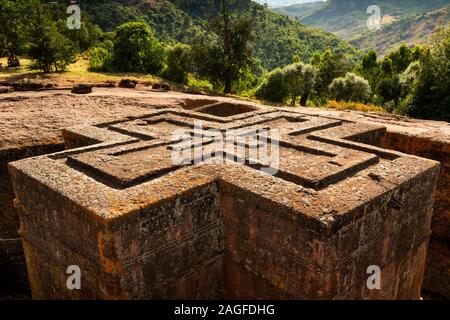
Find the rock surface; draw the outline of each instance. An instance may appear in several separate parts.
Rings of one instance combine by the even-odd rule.
[[[119,87],[122,88],[129,88],[133,89],[136,88],[137,82],[138,81],[127,79],[122,79],[119,84]]]
[[[219,97],[196,96],[187,94],[115,89],[102,89],[97,90],[88,96],[74,96],[65,91],[31,92],[17,92],[1,95],[0,100],[0,158],[2,181],[8,181],[4,186],[0,185],[0,196],[4,197],[4,207],[0,207],[0,219],[8,219],[0,238],[13,239],[17,237],[13,230],[18,230],[18,220],[12,202],[13,197],[9,177],[5,167],[8,162],[31,156],[57,151],[64,147],[61,129],[77,125],[88,125],[94,123],[108,121],[127,116],[141,117],[158,109],[169,107],[196,111],[200,114],[223,117],[231,116],[213,105],[221,103],[244,106],[236,108],[243,117],[254,109],[255,104]],[[376,113],[346,112],[322,109],[299,108],[305,116],[319,115],[329,118],[361,122],[371,126],[388,128],[386,134],[376,139],[363,135],[358,138],[363,142],[440,161],[443,163],[436,194],[435,216],[433,223],[432,243],[428,257],[428,271],[425,278],[425,287],[444,296],[450,294],[445,290],[450,288],[450,252],[448,245],[450,218],[448,201],[450,173],[449,168],[450,127],[448,123],[416,120]],[[367,177],[376,182],[381,183],[383,175],[369,171]],[[283,128],[286,124],[275,119],[273,125]],[[324,221],[334,221],[334,214],[324,217]],[[174,185],[183,185],[182,181],[175,180]],[[271,198],[279,197],[279,192],[267,197]],[[96,141],[87,139],[83,143],[93,143]],[[75,140],[71,142],[76,146],[80,141]],[[259,110],[269,107],[259,106]],[[227,108],[228,112],[236,112]],[[232,270],[239,274],[231,265]],[[169,131],[169,126],[163,130]],[[234,176],[230,173],[230,180]],[[418,195],[419,199],[425,197]]]
[[[92,93],[92,89],[93,87],[94,86],[85,84],[81,84],[76,86],[71,90],[71,93],[76,94],[88,94]]]
[[[15,90],[11,87],[3,86],[0,86],[0,94],[4,94],[13,92]]]

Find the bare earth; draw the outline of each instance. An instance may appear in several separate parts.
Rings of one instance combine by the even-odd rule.
[[[10,148],[49,143],[62,143],[61,129],[75,125],[95,123],[126,116],[145,114],[149,107],[177,107],[191,110],[220,101],[236,101],[235,99],[223,97],[187,94],[175,92],[158,92],[146,89],[137,90],[116,88],[112,89],[100,88],[94,88],[94,93],[87,95],[78,95],[72,94],[68,91],[20,92],[0,95],[0,150]],[[346,119],[357,120],[374,124],[382,124],[387,127],[388,131],[416,136],[432,141],[446,141],[450,143],[450,124],[446,122],[416,120],[387,114],[368,112],[345,111],[317,108],[302,108],[302,112]],[[251,103],[239,101],[250,105]]]
[[[123,117],[144,114],[154,107],[170,107],[192,109],[224,100],[231,101],[228,98],[186,94],[174,92],[162,92],[147,90],[137,90],[116,88],[112,89],[100,88],[94,88],[94,93],[87,95],[78,95],[72,94],[68,91],[20,92],[0,95],[0,150],[41,144],[56,143],[62,143],[63,141],[60,130],[70,126],[102,122]]]

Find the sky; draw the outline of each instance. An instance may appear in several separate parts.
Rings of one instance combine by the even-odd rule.
[[[256,0],[256,2],[258,2],[262,4],[267,3],[272,7],[276,7],[290,5],[303,3],[310,2],[321,1],[319,0]]]

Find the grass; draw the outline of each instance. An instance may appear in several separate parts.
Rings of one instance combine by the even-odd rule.
[[[13,74],[19,74],[23,73],[28,72],[28,66],[30,65],[31,61],[31,60],[24,58],[20,58],[21,66],[22,67],[0,71],[0,78],[3,77]],[[0,63],[2,63],[3,67],[6,67],[7,65],[7,58],[5,57],[0,57]]]
[[[54,73],[46,74],[34,70],[30,70],[29,68],[31,61],[25,58],[21,58],[21,67],[16,69],[10,69],[0,72],[0,79],[4,80],[8,78],[13,80],[26,78],[39,79],[44,78],[50,82],[62,83],[69,82],[95,82],[118,81],[125,78],[150,83],[164,80],[160,78],[152,75],[150,75],[135,73],[118,73],[96,72],[92,72],[88,70],[89,64],[88,58],[84,56],[79,56],[73,64],[69,65],[66,71]],[[5,67],[7,64],[7,58],[0,58],[0,63],[1,61]]]
[[[70,78],[76,80],[84,80],[88,79],[93,81],[97,81],[118,80],[125,78],[147,82],[161,81],[162,79],[156,76],[137,73],[123,73],[95,72],[89,71],[89,59],[84,56],[80,56],[75,63],[71,64],[66,71],[60,74],[61,76]]]

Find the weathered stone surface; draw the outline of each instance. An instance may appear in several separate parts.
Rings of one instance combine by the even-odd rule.
[[[387,131],[383,138],[373,143],[379,147],[396,150],[401,152],[439,161],[442,165],[435,194],[435,201],[432,224],[432,230],[424,286],[425,290],[444,297],[450,299],[450,196],[450,124],[446,122],[417,120],[393,115],[350,112],[338,112],[329,110],[311,109],[303,109],[309,114],[337,117],[341,119],[352,120],[373,125],[386,125]]]
[[[432,214],[433,198],[439,167],[437,162],[375,147],[367,144],[380,144],[387,130],[384,126],[355,123],[334,118],[313,116],[289,110],[238,107],[219,114],[214,106],[200,107],[199,112],[174,109],[149,110],[147,114],[95,125],[70,128],[64,134],[68,146],[81,148],[20,161],[10,164],[32,292],[35,298],[124,298],[133,299],[156,298],[211,298],[390,299],[418,299],[420,295]],[[279,172],[274,176],[258,171],[250,152],[254,142],[245,139],[232,149],[221,150],[231,159],[244,149],[243,163],[174,165],[170,160],[171,151],[180,146],[171,135],[174,129],[182,129],[194,136],[200,133],[193,124],[201,120],[204,128],[223,132],[227,129],[240,129],[247,132],[257,129],[281,130]],[[67,290],[65,269],[76,263],[83,272],[83,290]],[[366,269],[376,264],[382,269],[382,290],[368,290]],[[217,145],[207,136],[203,141]]]
[[[168,93],[149,91],[112,89],[98,89],[88,96],[76,96],[60,92],[16,92],[0,96],[0,157],[5,168],[7,162],[60,150],[64,147],[61,129],[76,124],[86,124],[104,121],[127,115],[139,116],[147,113],[148,108],[160,108],[169,106],[179,108],[202,111],[203,107],[219,102],[225,102],[238,105],[243,103],[229,98],[202,96],[172,92]],[[300,108],[301,112],[307,114],[386,127],[387,131],[376,139],[366,135],[359,135],[367,142],[385,148],[389,148],[436,160],[442,162],[442,170],[439,178],[433,220],[432,238],[427,259],[427,271],[424,284],[427,290],[449,297],[447,290],[450,286],[450,269],[448,264],[450,252],[446,238],[450,222],[448,216],[449,172],[448,150],[450,143],[450,127],[449,123],[418,120],[384,114],[354,112],[312,108]],[[14,197],[9,183],[2,183],[9,180],[9,174],[0,180],[0,206],[9,207],[10,212],[14,212],[12,201]],[[74,145],[69,147],[92,144],[109,138],[111,131],[101,134],[97,128],[91,126],[91,131],[99,134],[100,140],[94,140],[85,135],[74,135]],[[18,217],[15,223],[4,223],[0,220],[0,225],[10,226],[8,233],[14,237],[5,239],[3,252],[14,252],[15,247],[9,240],[17,239]],[[0,260],[7,263],[7,269],[12,271],[10,262],[19,260],[2,253]],[[7,284],[7,277],[0,277],[0,284]],[[370,174],[374,179],[378,179],[377,174]],[[12,215],[0,213],[0,217]],[[5,285],[0,285],[3,290]],[[9,243],[11,248],[6,247]]]
[[[165,91],[171,91],[172,89],[171,85],[168,83],[164,83],[161,85],[161,89]]]
[[[71,92],[75,94],[87,94],[92,93],[92,89],[93,87],[92,85],[84,84],[79,84],[81,85],[74,86]]]
[[[127,79],[122,79],[119,84],[119,87],[124,88],[129,88],[133,89],[136,88],[137,82],[138,81]]]
[[[4,94],[13,92],[15,90],[11,87],[3,86],[0,86],[0,94]]]
[[[76,96],[65,93],[45,92],[16,92],[4,95],[0,99],[0,250],[0,297],[19,296],[26,295],[29,290],[21,242],[18,234],[19,226],[19,218],[13,203],[14,195],[9,174],[7,170],[7,164],[12,161],[63,150],[65,146],[61,129],[78,124],[87,124],[102,121],[108,121],[129,115],[137,116],[146,114],[148,110],[164,106],[195,108],[214,103],[224,98],[212,98],[194,99],[189,95],[173,93],[169,96],[164,93],[152,93],[117,89],[111,90],[99,89],[88,96]],[[75,143],[92,144],[98,142],[93,140],[87,139]],[[65,148],[73,148],[68,143]]]

